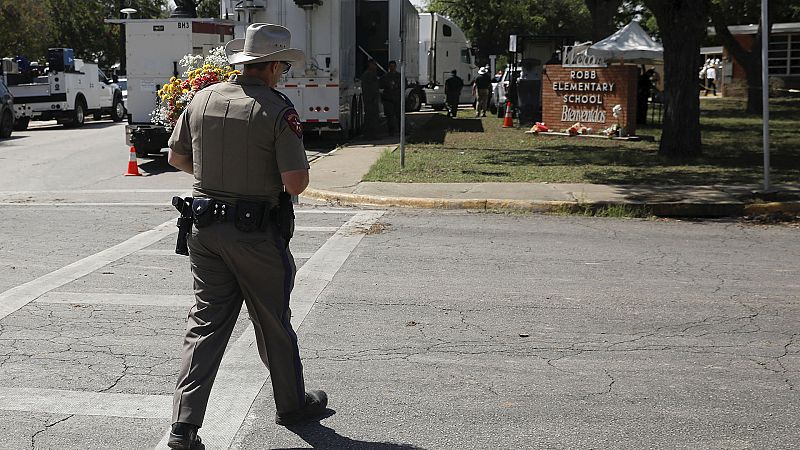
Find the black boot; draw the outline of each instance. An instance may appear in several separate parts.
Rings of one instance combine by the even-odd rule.
[[[197,434],[198,426],[192,424],[177,422],[172,425],[168,442],[168,447],[175,450],[205,450],[205,447],[200,438]]]
[[[276,424],[285,426],[289,426],[319,418],[325,413],[328,401],[327,394],[321,390],[314,390],[306,392],[305,404],[302,408],[288,413],[277,413],[275,420]]]

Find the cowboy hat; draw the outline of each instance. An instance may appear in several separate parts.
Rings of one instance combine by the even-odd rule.
[[[302,61],[305,57],[303,51],[295,48],[289,48],[291,33],[287,28],[279,25],[260,23],[255,23],[248,26],[244,39],[235,39],[227,43],[225,47],[226,55],[230,64],[252,64],[271,61],[284,61],[291,62]]]

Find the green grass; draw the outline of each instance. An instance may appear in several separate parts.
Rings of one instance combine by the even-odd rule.
[[[658,156],[658,142],[628,142],[600,139],[556,137],[525,134],[523,129],[502,129],[502,119],[491,117],[476,119],[464,111],[459,119],[448,119],[443,113],[437,115],[423,129],[410,135],[406,153],[406,169],[399,168],[399,152],[387,153],[371,169],[363,181],[420,182],[544,182],[622,184],[675,184],[698,185],[721,184],[760,184],[762,177],[761,117],[744,115],[744,100],[724,98],[701,99],[701,120],[703,144],[703,156],[677,161]],[[773,183],[800,182],[800,99],[772,99],[770,112],[772,168],[771,179]],[[638,129],[638,134],[660,138],[660,127],[651,126]]]

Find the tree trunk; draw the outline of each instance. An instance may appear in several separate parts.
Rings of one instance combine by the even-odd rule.
[[[670,157],[698,156],[701,152],[698,64],[701,41],[705,33],[704,27],[707,14],[708,0],[650,0],[644,2],[653,13],[661,31],[664,48],[664,112],[659,154]]]
[[[757,63],[743,64],[747,80],[747,97],[746,112],[750,114],[755,114],[759,115],[763,112],[762,95],[762,80],[761,65],[760,60]]]
[[[616,28],[614,22],[614,16],[617,10],[622,5],[622,0],[585,0],[585,3],[590,12],[592,24],[591,37],[594,42],[604,39],[615,32]]]

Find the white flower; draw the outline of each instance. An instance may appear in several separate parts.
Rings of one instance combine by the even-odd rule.
[[[622,109],[621,105],[617,104],[612,109],[612,113],[613,117],[618,118],[619,118],[622,111]]]
[[[185,68],[183,75],[183,77],[187,77],[190,71],[198,69],[202,67],[204,63],[204,59],[202,55],[198,55],[188,54],[183,57],[179,62],[180,66]]]
[[[205,59],[205,64],[209,64],[215,67],[222,68],[224,69],[229,67],[229,63],[227,57],[225,53],[224,47],[220,46],[213,49],[209,51],[209,55]]]

